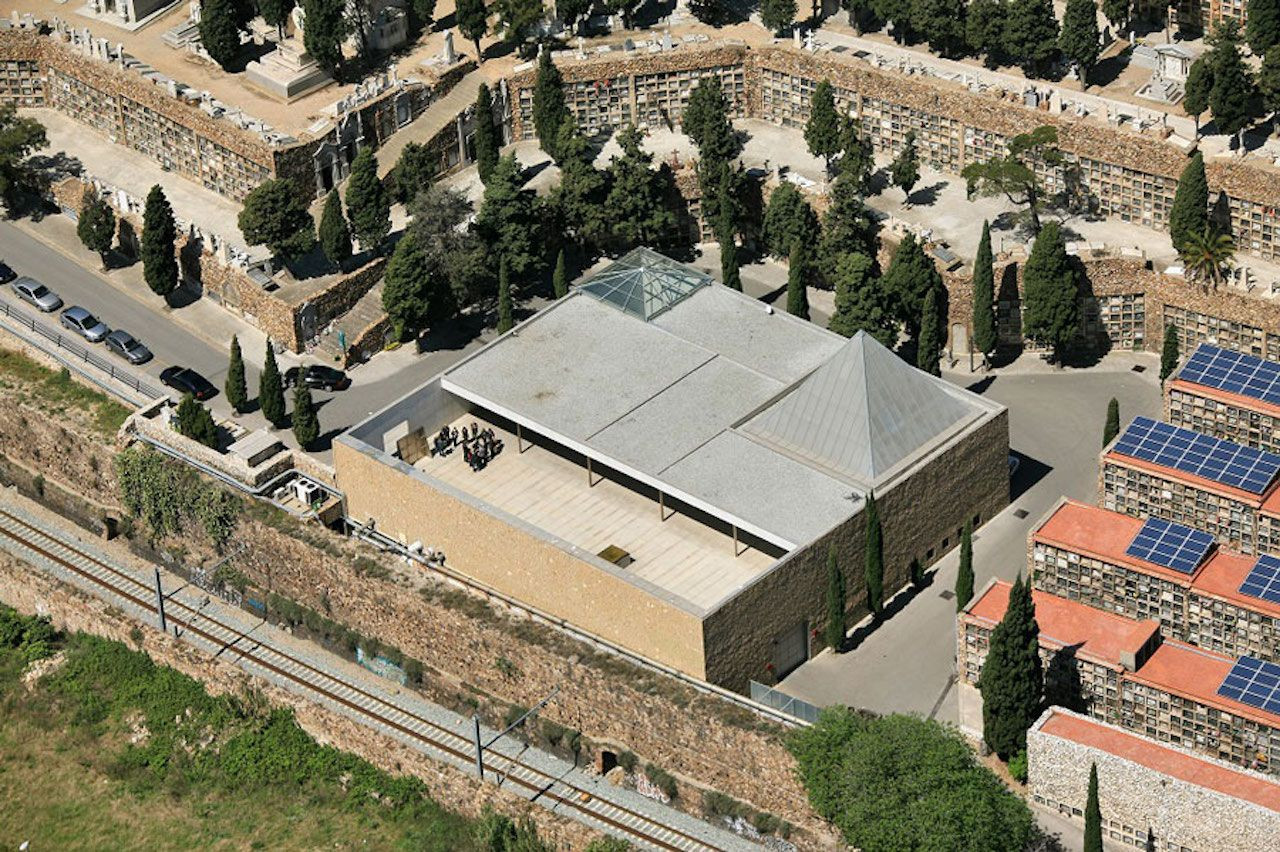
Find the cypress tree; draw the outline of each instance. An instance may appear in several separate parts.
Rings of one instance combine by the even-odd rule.
[[[792,244],[789,261],[787,297],[787,312],[795,316],[809,320],[809,306],[807,290],[809,275],[809,261],[806,241],[796,239]]]
[[[943,323],[939,302],[939,288],[934,287],[930,289],[924,300],[917,345],[917,367],[923,371],[940,377],[940,362],[942,345]]]
[[[1057,52],[1058,24],[1051,0],[1010,0],[1006,22],[1005,38],[1010,54],[1030,75],[1043,77],[1050,61]]]
[[[804,130],[804,136],[809,152],[816,157],[822,157],[825,162],[827,174],[830,174],[832,160],[841,150],[840,118],[835,106],[833,88],[830,82],[825,79],[818,83],[811,98],[810,115]]]
[[[904,203],[909,207],[911,191],[918,181],[920,176],[918,152],[916,146],[916,139],[914,131],[909,131],[905,139],[903,147],[890,165],[889,172],[892,182],[904,192]]]
[[[345,218],[337,189],[333,189],[327,196],[320,221],[318,235],[323,253],[332,265],[340,268],[343,262],[350,258],[352,251],[352,246],[349,228]]]
[[[1119,404],[1117,399],[1113,397],[1109,401],[1107,409],[1103,435],[1103,447],[1109,446],[1118,434],[1120,429],[1119,414]]]
[[[481,82],[474,109],[476,125],[475,136],[475,146],[477,169],[481,182],[485,183],[496,165],[500,155],[500,144],[499,131],[493,120],[493,108],[491,92],[487,84]]]
[[[843,650],[847,626],[845,616],[846,584],[843,571],[838,562],[835,549],[832,545],[828,550],[827,567],[827,616],[826,639],[828,645],[837,653]]]
[[[1177,366],[1180,355],[1179,337],[1176,328],[1172,325],[1166,326],[1162,347],[1159,379],[1163,383],[1173,372]]]
[[[558,253],[557,258],[552,277],[553,291],[556,298],[561,298],[567,295],[568,289],[564,250],[562,247]]]
[[[189,394],[185,393],[176,410],[177,432],[206,446],[217,449],[218,445],[218,429],[209,411]]]
[[[972,599],[974,594],[975,580],[973,565],[972,542],[972,531],[971,524],[966,523],[961,536],[959,567],[955,586],[956,612],[962,611]]]
[[[769,254],[779,259],[789,257],[795,242],[809,242],[817,236],[819,229],[817,217],[812,208],[790,181],[784,181],[770,194],[763,224],[763,240]]]
[[[106,201],[100,198],[96,192],[90,188],[86,188],[83,194],[77,224],[77,235],[84,246],[98,254],[103,269],[107,269],[107,256],[114,242],[116,225],[114,212]]]
[[[541,148],[555,160],[559,161],[556,143],[561,125],[574,120],[565,102],[562,75],[552,60],[551,51],[544,48],[541,53],[534,87],[532,113],[535,130]]]
[[[911,584],[918,589],[923,588],[925,584],[925,576],[923,567],[918,557],[913,557],[909,565],[909,575]]]
[[[406,205],[410,205],[418,193],[428,188],[433,182],[438,172],[438,154],[426,145],[410,142],[403,148],[395,166],[388,177],[394,199]]]
[[[1059,36],[1059,47],[1064,56],[1076,64],[1082,86],[1087,89],[1089,74],[1098,61],[1100,50],[1099,44],[1100,36],[1097,24],[1097,9],[1095,0],[1068,0],[1064,13],[1061,32]]]
[[[247,243],[251,245],[265,245],[276,255],[286,258],[298,258],[312,250],[316,240],[316,227],[308,208],[310,201],[305,198],[306,192],[290,179],[273,179],[260,184],[245,197],[238,219],[238,225]]]
[[[887,347],[893,346],[898,336],[898,326],[892,304],[875,277],[875,261],[860,252],[846,252],[840,258],[835,270],[835,284],[834,311],[828,326],[830,330],[849,338],[863,330]]]
[[[545,247],[538,233],[542,223],[533,190],[525,189],[521,166],[512,153],[500,158],[485,187],[483,199],[474,224],[474,230],[489,248],[491,257],[498,256],[509,265],[511,274],[522,280],[534,278],[542,273]]]
[[[918,337],[926,297],[930,291],[943,288],[942,278],[935,265],[912,234],[908,233],[901,241],[895,250],[888,269],[882,279],[882,287],[894,302],[896,310],[912,337]]]
[[[878,513],[878,509],[873,492],[868,492],[865,509],[866,519],[864,566],[868,608],[878,620],[883,608],[883,542],[881,525]]]
[[[1045,223],[1036,239],[1024,270],[1024,331],[1026,336],[1039,343],[1051,346],[1054,359],[1060,361],[1065,348],[1079,331],[1080,319],[1079,289],[1075,269],[1067,255],[1059,223],[1052,221]]]
[[[729,288],[741,292],[742,288],[736,242],[731,239],[721,245],[721,263],[722,283]]]
[[[1010,592],[1008,606],[1004,617],[991,633],[988,653],[981,672],[979,686],[983,699],[983,735],[987,745],[1005,761],[1026,748],[1026,732],[1042,710],[1043,674],[1039,650],[1039,628],[1036,622],[1030,584],[1024,584],[1020,574]]]
[[[512,299],[510,285],[508,264],[505,258],[500,261],[498,293],[498,317],[497,330],[499,334],[503,334],[511,330],[514,325]]]
[[[224,387],[227,399],[236,413],[244,412],[247,408],[248,401],[245,368],[240,345],[237,336],[233,335],[230,347],[229,365]]]
[[[282,380],[270,341],[268,338],[263,371],[260,376],[258,400],[260,409],[265,419],[273,426],[283,423],[285,416],[285,404]]]
[[[972,290],[973,332],[975,347],[985,358],[996,350],[998,343],[997,324],[995,312],[993,256],[992,251],[989,223],[985,220],[975,262]]]
[[[176,225],[171,207],[161,187],[157,184],[152,187],[148,194],[144,210],[140,252],[145,280],[150,289],[158,295],[167,297],[178,285],[178,266],[175,253]]]
[[[377,173],[377,166],[372,146],[366,146],[359,151],[352,165],[345,197],[351,229],[359,240],[363,249],[376,249],[390,232],[390,198]]]
[[[1102,826],[1100,809],[1096,763],[1092,763],[1090,771],[1085,816],[1083,852],[1103,852]]]
[[[292,430],[299,445],[304,450],[309,448],[318,439],[320,432],[320,426],[310,391],[306,386],[304,382],[300,380],[293,393]]]
[[[1184,86],[1184,95],[1182,106],[1187,113],[1195,118],[1195,131],[1198,139],[1199,133],[1199,117],[1209,106],[1209,99],[1214,77],[1212,61],[1212,52],[1207,52],[1195,60],[1190,67]]]
[[[342,43],[351,28],[346,16],[347,6],[346,0],[303,0],[305,19],[303,38],[305,49],[327,73],[342,81]]]
[[[1245,64],[1236,41],[1234,28],[1224,24],[1217,31],[1220,36],[1219,42],[1213,49],[1213,84],[1209,94],[1209,106],[1218,132],[1229,135],[1242,134],[1252,119],[1252,100],[1256,91],[1250,68]],[[1242,140],[1237,139],[1238,146]]]
[[[1208,223],[1209,192],[1202,153],[1198,149],[1182,171],[1169,214],[1169,232],[1174,249],[1181,249],[1189,235],[1202,233]]]

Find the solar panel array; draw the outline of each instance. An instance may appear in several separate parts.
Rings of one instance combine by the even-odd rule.
[[[1217,690],[1219,695],[1263,710],[1267,712],[1280,715],[1280,665],[1263,661],[1247,656],[1242,656],[1234,665]]]
[[[1280,559],[1269,555],[1264,555],[1259,557],[1238,590],[1243,594],[1271,602],[1280,604]]]
[[[1207,533],[1163,519],[1148,518],[1126,550],[1127,555],[1187,574],[1192,574],[1204,559],[1214,542],[1214,538]]]
[[[1196,350],[1178,375],[1180,379],[1280,405],[1280,363],[1268,361],[1255,356],[1202,343]]]
[[[1260,450],[1198,433],[1144,417],[1136,417],[1113,446],[1114,452],[1175,469],[1260,495],[1265,491],[1280,470],[1280,456]]]

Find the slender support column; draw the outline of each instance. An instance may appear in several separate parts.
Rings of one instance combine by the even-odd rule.
[[[480,721],[478,715],[473,715],[474,731],[473,741],[475,748],[475,757],[477,773],[482,782],[484,778],[484,772],[482,756],[483,750],[481,740]]]
[[[160,630],[167,634],[167,628],[160,574],[158,569],[154,570],[155,585],[155,589]]]

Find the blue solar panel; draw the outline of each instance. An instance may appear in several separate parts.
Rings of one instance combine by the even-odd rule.
[[[1244,703],[1271,713],[1280,714],[1280,665],[1263,661],[1247,656],[1242,656],[1234,665],[1216,692],[1221,696]]]
[[[1263,494],[1280,471],[1280,456],[1143,417],[1136,417],[1113,446],[1114,452],[1209,479],[1259,495]]]
[[[1280,559],[1269,555],[1264,555],[1259,557],[1239,589],[1240,593],[1275,603],[1280,603]]]
[[[1187,574],[1192,574],[1204,559],[1214,542],[1213,537],[1207,533],[1166,520],[1157,518],[1148,518],[1126,550],[1127,555]]]
[[[1221,348],[1207,343],[1201,343],[1178,375],[1180,379],[1280,405],[1280,364],[1262,359],[1255,356]]]

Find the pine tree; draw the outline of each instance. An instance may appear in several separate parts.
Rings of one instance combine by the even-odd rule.
[[[552,60],[551,51],[545,48],[541,51],[533,93],[533,120],[540,147],[558,163],[560,158],[556,147],[561,125],[575,121],[566,104],[561,73]]]
[[[911,191],[918,181],[920,176],[918,152],[916,148],[916,137],[914,131],[910,131],[905,138],[903,147],[889,167],[889,171],[893,184],[904,191],[904,201],[909,205]]]
[[[337,189],[333,189],[327,196],[320,221],[318,235],[323,253],[332,265],[340,268],[345,261],[351,257],[352,246],[349,228],[342,209],[342,204]]]
[[[940,377],[940,364],[942,344],[942,327],[944,319],[941,315],[940,298],[940,288],[931,288],[924,299],[920,324],[920,331],[917,341],[917,367],[923,371]]]
[[[1257,76],[1257,87],[1262,100],[1264,112],[1272,114],[1274,123],[1280,110],[1280,44],[1269,49],[1264,56]]]
[[[985,357],[991,355],[998,346],[998,337],[995,311],[993,258],[989,223],[985,220],[975,262],[972,289],[974,346]]]
[[[300,447],[305,450],[311,447],[318,438],[320,433],[320,426],[317,412],[314,405],[310,391],[301,377],[293,392],[292,430]]]
[[[972,52],[984,54],[986,67],[994,69],[1001,65],[1006,52],[1004,42],[1005,23],[1008,16],[1008,6],[1006,0],[970,0],[966,16],[966,41]]]
[[[107,269],[107,258],[115,239],[116,222],[114,212],[108,203],[97,194],[93,189],[86,187],[82,196],[77,227],[77,235],[84,246],[99,255],[103,270]]]
[[[255,6],[258,12],[269,26],[276,27],[278,38],[282,40],[284,36],[284,28],[295,5],[294,0],[256,0]]]
[[[1010,54],[1030,75],[1044,77],[1051,60],[1057,51],[1058,23],[1050,0],[1010,0],[1005,31],[1005,37]]]
[[[766,29],[775,34],[779,33],[784,29],[792,26],[797,12],[796,0],[761,0],[760,10],[761,22]]]
[[[178,265],[175,253],[176,224],[171,207],[161,187],[157,183],[149,192],[145,203],[140,251],[145,281],[151,290],[158,295],[167,297],[178,285]]]
[[[1280,0],[1247,0],[1246,34],[1249,47],[1255,56],[1263,56],[1280,42]]]
[[[486,33],[488,29],[488,12],[484,0],[457,0],[455,17],[459,31],[463,37],[473,42],[476,52],[477,63],[483,63],[484,55],[481,46],[481,39]]]
[[[1062,27],[1058,42],[1060,51],[1066,58],[1075,63],[1083,87],[1087,88],[1090,71],[1097,64],[1100,52],[1100,35],[1097,24],[1097,9],[1095,0],[1068,0],[1062,22]]]
[[[1103,840],[1098,785],[1098,777],[1096,763],[1092,763],[1090,769],[1085,817],[1083,852],[1103,852]]]
[[[835,289],[836,268],[844,256],[850,253],[861,253],[875,259],[879,250],[879,223],[863,199],[856,174],[842,160],[839,174],[832,185],[829,205],[824,215],[821,232],[818,242],[818,258],[819,286],[829,289]]]
[[[1202,152],[1197,150],[1183,170],[1179,180],[1169,215],[1169,229],[1171,240],[1175,249],[1181,248],[1189,235],[1202,233],[1208,223],[1209,192]]]
[[[457,309],[456,300],[447,275],[442,267],[441,254],[429,250],[427,242],[417,229],[411,229],[398,241],[386,267],[382,297],[383,307],[394,324],[397,339],[402,340],[430,325],[454,315]]]
[[[224,387],[228,402],[236,413],[241,413],[247,410],[248,404],[246,373],[241,349],[237,336],[233,335],[231,343],[228,369]]]
[[[305,49],[322,68],[340,82],[342,81],[342,45],[351,28],[346,14],[347,0],[303,0],[305,19],[303,38]]]
[[[1067,256],[1059,222],[1051,221],[1046,223],[1036,240],[1024,268],[1024,332],[1027,337],[1041,344],[1051,346],[1053,358],[1060,361],[1065,348],[1079,331],[1080,321],[1079,288],[1075,270]]]
[[[561,175],[560,182],[551,192],[550,203],[560,221],[561,230],[589,256],[607,239],[610,223],[603,203],[608,190],[606,174],[595,167],[593,153],[588,142],[573,123],[561,125],[559,138],[557,142]]]
[[[535,197],[532,191],[524,188],[520,164],[512,153],[500,158],[485,187],[482,204],[476,218],[474,228],[490,251],[506,263],[510,274],[523,281],[535,278],[543,269],[543,248],[538,237],[539,219],[534,202]]]
[[[826,638],[828,646],[837,653],[842,652],[846,634],[846,584],[843,570],[838,562],[835,548],[833,544],[829,548],[827,560],[827,615]]]
[[[1102,0],[1102,11],[1117,33],[1128,24],[1131,14],[1131,0]]]
[[[793,243],[789,259],[787,298],[787,312],[803,319],[809,319],[809,306],[807,288],[810,276],[810,263],[808,255],[807,244],[803,241],[798,240]]]
[[[864,554],[864,571],[868,608],[876,619],[880,618],[883,608],[883,535],[874,493],[868,492],[865,507],[866,524]]]
[[[860,122],[856,119],[844,116],[841,120],[840,140],[840,149],[842,153],[839,163],[839,179],[847,179],[858,196],[866,196],[872,194],[873,188],[871,178],[875,169],[874,152],[871,142],[862,131]]]
[[[718,76],[709,75],[701,78],[690,94],[688,103],[681,117],[681,129],[697,147],[701,163],[715,164],[718,178],[719,166],[734,159],[740,152],[740,143],[729,118],[729,104],[724,94]],[[718,187],[718,181],[710,187]]]
[[[923,248],[909,232],[896,248],[888,269],[881,280],[881,286],[893,301],[897,314],[906,325],[909,333],[913,338],[918,337],[924,306],[924,300],[931,290],[943,288],[943,282],[935,264],[924,252]]]
[[[494,0],[490,8],[498,15],[499,26],[495,27],[495,32],[500,32],[505,43],[516,46],[521,56],[527,56],[529,33],[542,17],[544,13],[542,0]]]
[[[676,229],[676,217],[668,205],[661,185],[652,168],[652,156],[641,147],[644,132],[629,124],[616,135],[622,155],[613,157],[609,170],[609,189],[604,208],[609,211],[612,240],[619,249],[641,245],[654,245],[668,238]]]
[[[360,150],[352,164],[345,196],[346,205],[352,232],[360,242],[362,249],[376,249],[390,233],[390,199],[385,187],[377,174],[377,165],[372,146],[365,146]]]
[[[189,393],[184,395],[175,412],[177,431],[184,436],[205,445],[216,449],[219,444],[217,427],[209,411]]]
[[[910,28],[928,41],[930,48],[944,57],[956,57],[962,55],[966,47],[965,32],[965,22],[966,8],[964,0],[910,0]]]
[[[285,404],[282,380],[271,343],[268,338],[263,371],[260,376],[258,399],[260,410],[266,420],[274,426],[283,422],[285,417]]]
[[[957,612],[963,611],[974,596],[975,578],[973,564],[972,539],[972,526],[967,522],[961,536],[959,566],[954,592]]]
[[[233,10],[234,3],[229,0],[203,0],[198,28],[201,46],[217,64],[225,70],[238,58],[241,51],[241,39],[240,28]]]
[[[1026,748],[1026,733],[1042,709],[1043,674],[1039,648],[1039,628],[1036,620],[1030,585],[1019,575],[1010,591],[1008,606],[1004,617],[991,633],[988,653],[981,671],[979,685],[983,700],[983,736],[988,746],[1005,761]]]
[[[514,328],[513,308],[509,274],[509,267],[505,258],[500,261],[498,293],[498,315],[497,330],[499,334],[504,334]]]
[[[1176,327],[1172,325],[1166,326],[1162,347],[1159,379],[1162,383],[1172,374],[1177,367],[1180,356],[1180,348],[1179,339]]]
[[[251,245],[265,245],[275,255],[288,259],[302,256],[313,248],[316,240],[314,221],[308,209],[309,203],[293,181],[286,179],[274,179],[262,183],[247,195],[238,217],[238,225],[247,243]]]
[[[480,83],[474,110],[476,126],[474,141],[478,174],[482,183],[487,183],[489,177],[496,165],[500,155],[500,143],[499,130],[493,119],[493,106],[491,92],[486,83]]]
[[[859,252],[846,252],[836,264],[834,305],[835,309],[828,326],[830,330],[849,338],[861,331],[865,331],[884,346],[892,347],[898,335],[898,326],[893,307],[875,276],[876,266],[873,259]]]
[[[830,174],[833,157],[840,153],[841,136],[840,131],[840,117],[834,104],[834,91],[830,82],[825,79],[818,83],[811,98],[810,114],[804,130],[804,138],[811,155],[824,158],[827,174]]]
[[[1109,401],[1104,426],[1103,439],[1102,444],[1104,448],[1110,445],[1120,431],[1119,410],[1119,404],[1117,399],[1113,397]]]
[[[565,263],[565,253],[562,247],[558,253],[557,258],[552,277],[553,291],[556,298],[561,298],[568,294],[568,284]]]

